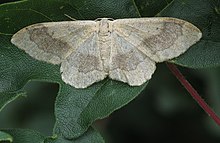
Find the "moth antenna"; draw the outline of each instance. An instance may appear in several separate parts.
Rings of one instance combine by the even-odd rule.
[[[64,14],[65,16],[74,21],[78,20],[66,14]]]

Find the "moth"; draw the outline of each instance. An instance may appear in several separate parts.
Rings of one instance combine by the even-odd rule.
[[[111,18],[100,18],[94,21],[90,20],[84,20],[56,22],[40,23],[28,26],[15,33],[11,39],[11,42],[19,48],[23,50],[33,58],[53,64],[61,64],[60,70],[62,79],[64,82],[76,88],[86,88],[94,83],[102,80],[108,76],[109,78],[127,83],[132,86],[138,86],[150,79],[156,68],[156,63],[166,61],[176,57],[183,53],[191,46],[201,39],[202,33],[197,27],[190,23],[180,19],[168,17],[155,17],[153,18],[140,18],[120,19],[114,20]]]

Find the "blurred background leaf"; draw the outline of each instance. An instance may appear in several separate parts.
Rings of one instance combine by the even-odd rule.
[[[13,136],[13,143],[41,143],[43,142],[45,137],[38,132],[30,130],[24,129],[15,129],[11,130],[10,129],[6,130],[3,130],[8,133],[12,136]]]

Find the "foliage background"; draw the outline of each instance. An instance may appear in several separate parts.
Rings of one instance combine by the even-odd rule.
[[[220,140],[220,129],[204,112],[195,102],[172,75],[164,64],[158,64],[157,69],[152,79],[148,84],[144,91],[135,99],[130,103],[113,113],[107,118],[96,122],[92,125],[100,132],[107,142],[114,143],[143,142],[163,142],[161,141],[183,143],[187,142],[214,143],[218,143]],[[19,98],[8,105],[0,112],[0,128],[28,128],[36,130],[46,135],[51,135],[55,121],[54,112],[54,104],[58,89],[58,84],[33,81],[25,86],[27,93],[27,98]],[[209,104],[220,116],[220,68],[215,65],[219,65],[218,57],[214,57],[200,53],[201,57],[213,59],[217,59],[214,62],[210,59],[210,63],[217,63],[209,67],[214,67],[216,68],[202,69],[192,69],[179,67],[186,77]],[[135,2],[137,5],[142,16],[151,16],[155,15],[169,4],[171,0],[164,1],[160,0],[136,0]],[[220,8],[220,0],[211,0],[215,5],[213,5],[213,9],[217,9],[216,13]],[[209,36],[207,33],[206,38],[212,41],[218,41],[219,35]],[[194,62],[191,66],[206,65],[203,63],[198,63]],[[183,4],[187,4],[190,0],[182,0]],[[181,59],[179,59],[179,64],[188,64],[185,62],[181,63]],[[216,20],[219,20],[219,14],[218,12]],[[190,11],[186,16],[190,17]],[[1,0],[0,3],[7,2]],[[209,17],[211,22],[213,17]],[[197,5],[196,0],[193,4]],[[206,29],[211,32],[212,29]],[[219,49],[220,47],[215,46]]]

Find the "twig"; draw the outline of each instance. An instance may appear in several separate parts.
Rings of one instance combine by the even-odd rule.
[[[185,88],[191,95],[194,99],[207,114],[220,126],[220,119],[215,113],[209,106],[201,97],[197,92],[192,86],[185,78],[182,74],[174,64],[167,63],[167,65],[170,70],[181,83]]]

